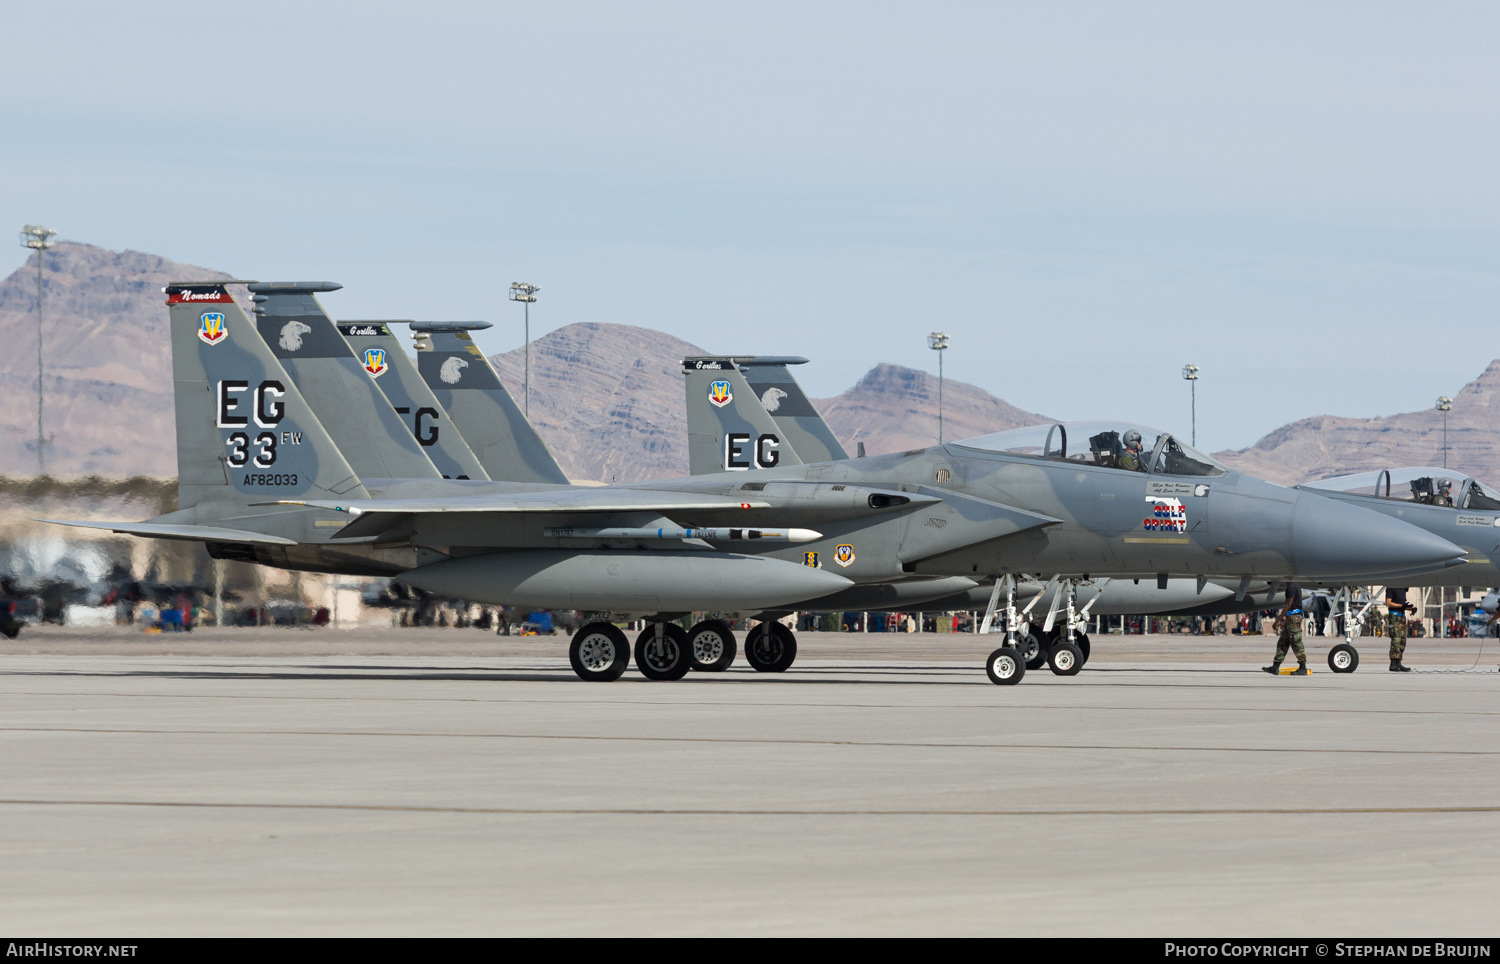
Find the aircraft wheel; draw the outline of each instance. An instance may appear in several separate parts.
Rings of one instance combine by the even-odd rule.
[[[779,622],[770,621],[759,624],[750,630],[745,639],[745,659],[758,672],[783,672],[792,665],[796,655],[796,642],[794,634]]]
[[[1331,670],[1336,673],[1352,673],[1357,669],[1359,658],[1357,650],[1348,644],[1338,644],[1329,651],[1328,658],[1328,664]]]
[[[629,663],[630,651],[628,640],[619,629],[608,623],[596,622],[582,627],[573,637],[569,647],[570,662],[576,674],[583,680],[606,682],[616,680],[623,674]]]
[[[732,632],[727,624],[718,620],[704,620],[688,631],[689,649],[692,670],[710,672],[723,672],[733,663],[736,653],[736,643]]]
[[[1081,650],[1078,646],[1065,640],[1061,640],[1051,649],[1049,662],[1053,673],[1060,676],[1072,676],[1077,674],[1081,668],[1083,659]]]
[[[1013,685],[1020,682],[1026,671],[1026,663],[1018,650],[1007,647],[1001,647],[990,654],[986,664],[986,671],[992,683],[999,685]]]
[[[1090,655],[1091,647],[1089,638],[1086,633],[1075,633],[1074,643],[1079,649],[1081,654],[1081,658],[1079,663],[1080,667],[1086,665]]]
[[[1017,632],[1015,649],[1020,653],[1026,664],[1026,669],[1031,670],[1039,669],[1046,665],[1048,660],[1048,641],[1034,631],[1028,630],[1023,633]]]
[[[692,664],[687,633],[673,623],[648,624],[638,637],[635,646],[635,659],[637,667],[646,678],[653,680],[677,680],[686,675]]]

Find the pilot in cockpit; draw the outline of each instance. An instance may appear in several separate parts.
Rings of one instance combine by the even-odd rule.
[[[1432,500],[1433,505],[1440,506],[1455,507],[1455,502],[1452,496],[1452,480],[1446,478],[1438,479],[1437,486],[1437,491]]]
[[[1118,467],[1129,470],[1142,472],[1146,472],[1145,458],[1142,448],[1142,437],[1138,431],[1131,429],[1123,434],[1124,451],[1119,455],[1117,462]]]

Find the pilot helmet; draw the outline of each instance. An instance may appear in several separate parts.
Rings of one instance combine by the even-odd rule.
[[[1452,480],[1447,478],[1438,479],[1437,487],[1439,492],[1446,495],[1451,491],[1452,485]]]
[[[1125,432],[1123,436],[1123,443],[1127,448],[1134,447],[1140,447],[1142,438],[1138,431],[1132,429]]]

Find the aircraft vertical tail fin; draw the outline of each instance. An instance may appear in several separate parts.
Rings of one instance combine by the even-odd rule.
[[[277,515],[249,507],[283,499],[368,498],[362,483],[246,314],[226,291],[226,282],[175,282],[165,288],[169,310],[175,402],[180,509],[199,524],[241,518],[240,526],[251,530],[250,517]],[[312,538],[311,532],[280,532],[301,542]],[[303,512],[294,526],[311,525]]]
[[[424,380],[389,325],[411,322],[381,321],[339,321],[336,327],[368,375],[402,418],[427,455],[445,478],[458,479],[488,480],[489,476],[455,425]]]
[[[782,430],[762,405],[732,358],[720,356],[695,356],[683,359],[688,423],[690,471],[693,475],[771,468],[781,464],[796,465],[805,462],[786,440]]]
[[[469,330],[490,327],[484,322],[413,322],[410,327],[419,337],[417,370],[493,481],[501,481],[567,484],[569,480],[499,378],[492,365],[468,334]]]
[[[315,297],[316,293],[337,290],[342,286],[329,282],[289,282],[249,284],[255,302],[256,326],[270,350],[282,364],[350,465],[363,479],[436,479],[442,476],[406,423],[369,375]]]
[[[787,441],[805,463],[845,460],[850,456],[826,422],[807,397],[789,370],[789,365],[806,364],[808,359],[795,356],[754,356],[748,358],[738,357],[734,359],[759,401],[782,431]]]

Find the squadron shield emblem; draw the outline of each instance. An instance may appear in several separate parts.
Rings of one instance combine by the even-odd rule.
[[[733,398],[728,381],[713,381],[709,388],[709,401],[717,407],[723,407],[731,402]]]
[[[850,565],[854,562],[856,557],[852,545],[844,544],[836,547],[834,559],[837,564],[842,567],[846,567]]]
[[[365,370],[373,377],[377,378],[388,370],[385,350],[378,348],[369,348],[364,351],[362,355]]]
[[[218,312],[206,312],[200,316],[200,327],[197,336],[204,342],[211,345],[219,344],[227,334],[225,326],[225,314]]]
[[[821,568],[820,561],[820,553],[814,551],[804,552],[804,565],[813,568]]]

